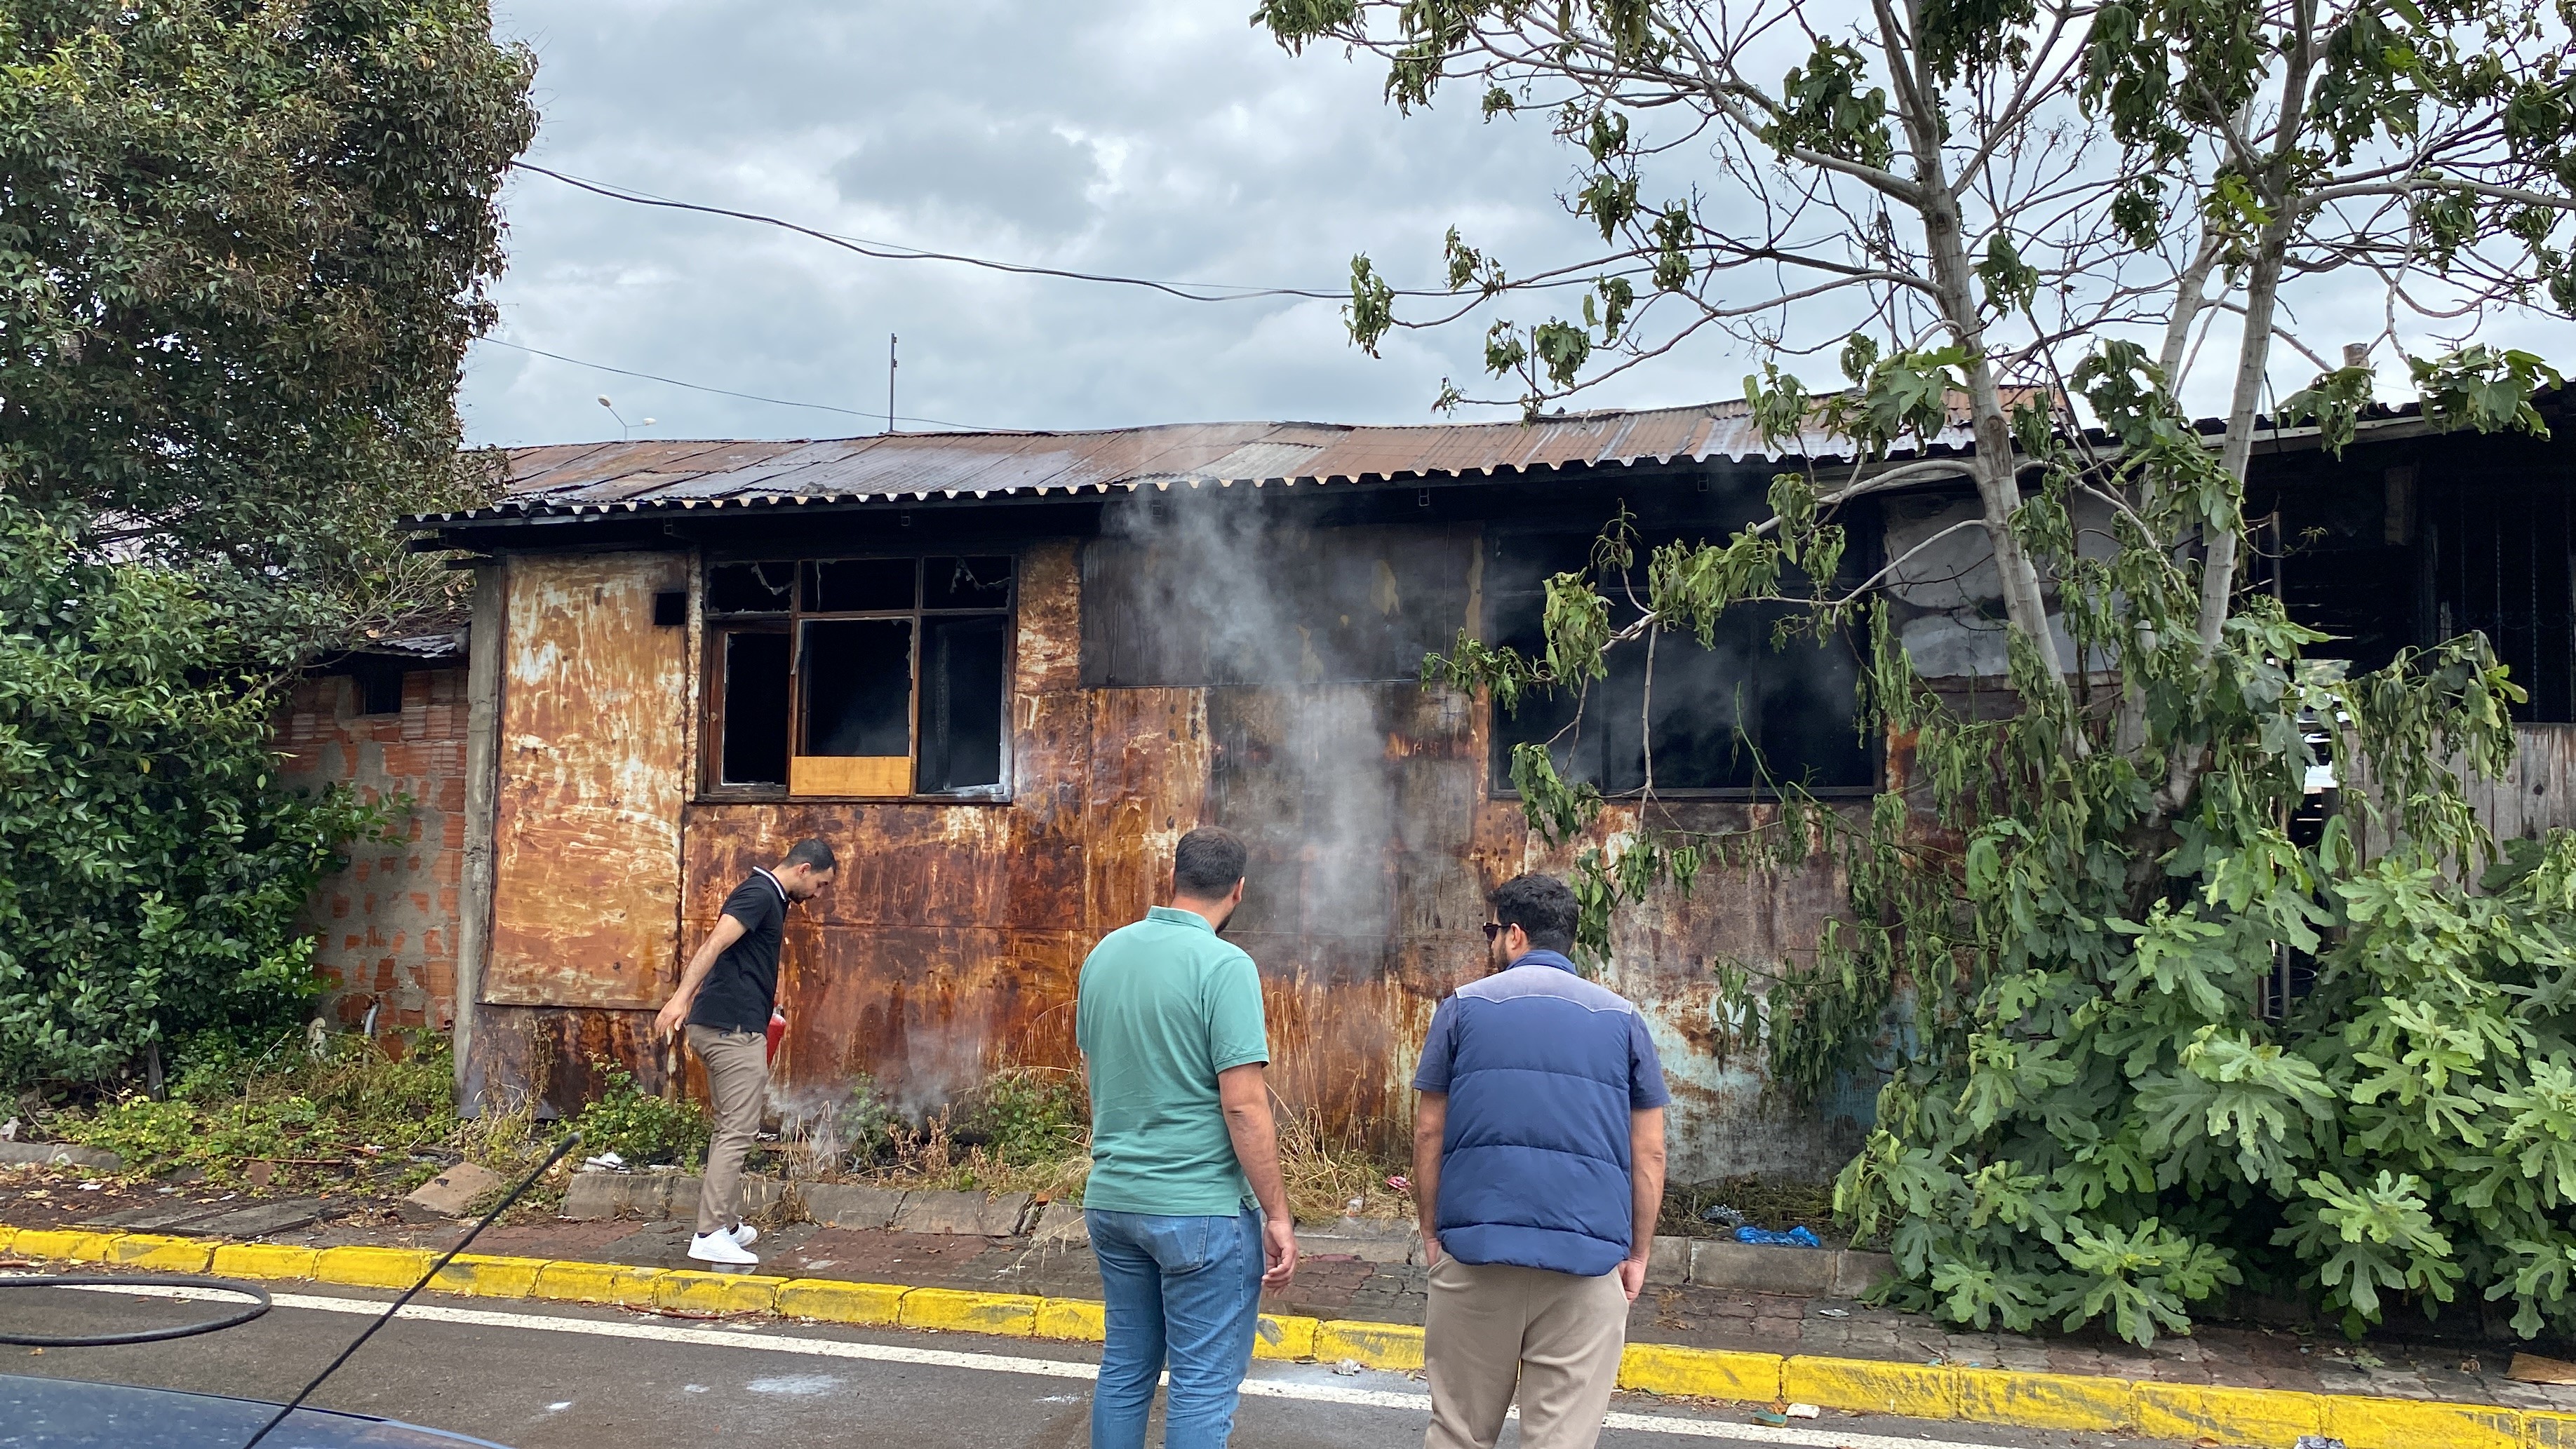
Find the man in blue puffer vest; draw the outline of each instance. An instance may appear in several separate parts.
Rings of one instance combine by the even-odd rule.
[[[1523,874],[1494,891],[1486,931],[1494,974],[1458,989],[1434,1013],[1414,1083],[1418,1093],[1413,1180],[1430,1275],[1425,1354],[1433,1411],[1426,1449],[1493,1449],[1517,1392],[1523,1449],[1591,1449],[1598,1437],[1621,1359],[1629,1307],[1642,1288],[1664,1184],[1666,1087],[1643,1017],[1625,998],[1580,977],[1568,957],[1579,908],[1569,887],[1553,877]]]

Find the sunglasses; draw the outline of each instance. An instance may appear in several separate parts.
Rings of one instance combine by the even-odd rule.
[[[1490,942],[1495,941],[1506,928],[1502,923],[1490,921],[1483,925],[1483,932],[1486,940]]]

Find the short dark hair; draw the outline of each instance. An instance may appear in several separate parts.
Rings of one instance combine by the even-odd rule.
[[[1525,873],[1504,883],[1488,897],[1497,921],[1505,927],[1517,925],[1524,931],[1532,948],[1563,953],[1571,951],[1580,908],[1574,894],[1564,882],[1554,876]]]
[[[1249,852],[1240,837],[1220,827],[1202,826],[1188,831],[1177,844],[1174,860],[1175,891],[1197,899],[1212,899],[1226,895],[1245,877]]]
[[[836,870],[836,858],[830,846],[823,839],[810,837],[798,841],[790,847],[783,860],[783,865],[790,867],[805,865],[821,871]]]

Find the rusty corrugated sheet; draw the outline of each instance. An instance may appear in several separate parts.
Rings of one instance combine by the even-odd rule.
[[[685,554],[625,554],[513,558],[509,567],[499,730],[494,919],[481,999],[496,1004],[565,1007],[657,1006],[671,979],[677,922],[680,812],[689,776],[685,730],[689,677],[685,631],[653,625],[653,593],[689,586]]]
[[[518,450],[506,497],[493,508],[417,519],[425,527],[526,513],[572,513],[613,509],[1002,496],[1163,486],[1304,485],[1545,473],[1565,468],[1791,456],[1838,457],[1846,447],[1818,431],[1779,448],[1762,443],[1742,402],[1667,409],[1588,412],[1523,422],[1366,426],[1286,422],[1183,424],[1082,432],[919,433],[789,442],[637,441]],[[1965,450],[1971,435],[1955,418],[1931,450]]]

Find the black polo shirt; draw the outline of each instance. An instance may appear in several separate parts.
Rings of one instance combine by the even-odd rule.
[[[786,902],[784,890],[767,870],[757,869],[727,897],[722,913],[742,923],[745,934],[720,955],[696,995],[688,1022],[716,1029],[765,1033],[773,1010]]]

